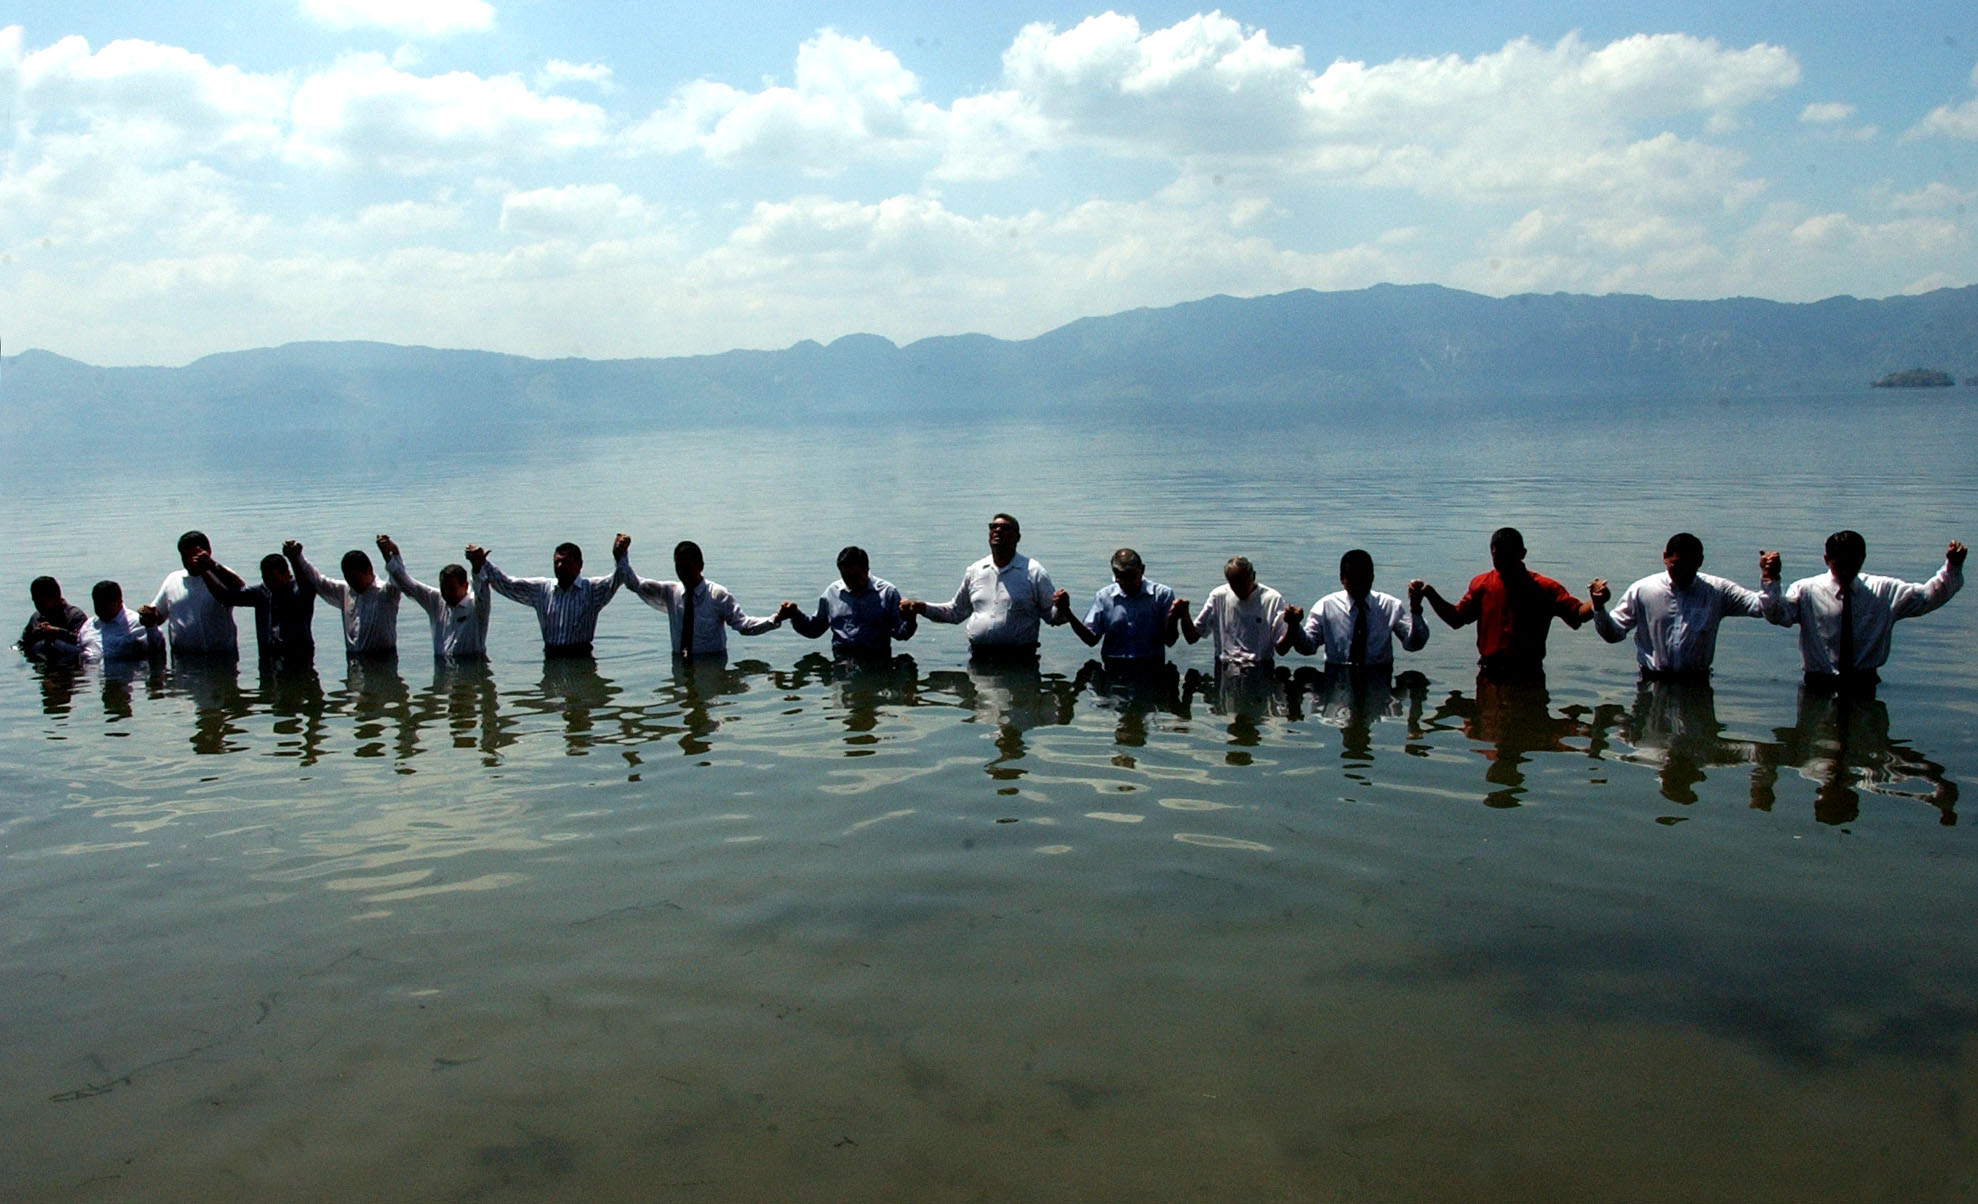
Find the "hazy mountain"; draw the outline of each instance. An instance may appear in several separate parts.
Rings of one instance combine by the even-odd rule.
[[[685,420],[956,410],[1045,411],[1069,407],[1121,410],[1221,403],[1310,409],[1363,401],[1448,405],[1549,396],[1783,394],[1855,390],[1894,370],[1919,367],[1978,376],[1978,286],[1879,300],[1836,298],[1805,305],[1742,299],[1693,303],[1636,296],[1526,295],[1499,299],[1427,285],[1208,300],[1080,320],[1026,341],[971,335],[925,339],[902,347],[872,335],[707,356],[609,361],[554,360],[370,343],[309,343],[209,356],[180,368],[99,368],[33,350],[0,361],[0,411],[13,438],[160,420],[181,431],[457,429],[461,418],[504,424],[609,420],[641,427]]]

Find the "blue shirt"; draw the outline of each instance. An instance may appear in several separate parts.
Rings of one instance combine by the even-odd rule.
[[[1101,637],[1100,651],[1103,657],[1129,659],[1164,659],[1167,616],[1175,596],[1168,586],[1143,580],[1136,595],[1127,596],[1116,581],[1098,590],[1084,621],[1085,628]]]
[[[875,576],[868,576],[866,587],[855,593],[848,590],[842,580],[834,582],[823,591],[814,615],[797,615],[792,620],[793,629],[807,638],[816,638],[827,629],[831,631],[834,651],[888,653],[891,639],[910,639],[917,627],[917,616],[900,612],[901,595],[893,585]]]

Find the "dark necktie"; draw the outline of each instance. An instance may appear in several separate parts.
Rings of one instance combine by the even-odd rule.
[[[1361,666],[1365,665],[1368,636],[1368,617],[1365,599],[1356,599],[1353,604],[1354,619],[1349,652],[1350,664]]]
[[[1838,635],[1836,673],[1844,677],[1852,676],[1855,670],[1852,591],[1853,581],[1842,583],[1840,590],[1841,600],[1840,623]]]
[[[695,633],[695,595],[697,587],[683,587],[684,599],[681,622],[682,628],[680,651],[682,655],[690,657],[694,655]]]

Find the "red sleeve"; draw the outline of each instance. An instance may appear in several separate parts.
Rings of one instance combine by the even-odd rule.
[[[1455,604],[1454,608],[1465,623],[1477,621],[1481,617],[1482,603],[1482,593],[1489,575],[1485,574],[1472,579],[1465,593]]]

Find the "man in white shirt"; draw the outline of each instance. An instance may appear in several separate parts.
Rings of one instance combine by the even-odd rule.
[[[747,616],[727,589],[704,578],[704,554],[694,541],[682,541],[674,548],[674,564],[679,580],[665,581],[639,578],[629,563],[630,536],[619,535],[617,566],[618,582],[631,589],[650,606],[668,615],[671,651],[676,657],[719,656],[726,654],[726,629],[731,628],[745,636],[760,635],[777,628],[791,615],[801,613],[794,603],[785,602],[771,618]]]
[[[370,557],[358,549],[346,552],[340,561],[345,580],[324,576],[304,557],[302,544],[293,540],[284,542],[283,551],[294,566],[300,583],[340,609],[347,656],[394,656],[400,588],[391,582],[380,583]],[[391,540],[382,534],[376,538],[381,553]]]
[[[962,624],[974,656],[1020,659],[1036,655],[1040,625],[1062,623],[1053,604],[1055,589],[1044,567],[1016,551],[1021,538],[1019,521],[1005,512],[993,515],[988,532],[990,555],[969,566],[953,599],[946,604],[912,600],[901,603],[915,614],[939,623]]]
[[[204,533],[195,530],[184,533],[177,542],[183,568],[167,575],[151,603],[138,609],[141,620],[148,626],[163,626],[173,655],[189,654],[225,658],[238,657],[237,633],[231,609],[216,597],[202,576],[210,571],[221,577],[229,589],[243,589],[246,583],[214,561],[210,541]]]
[[[165,649],[164,638],[155,626],[146,626],[138,613],[125,607],[123,592],[118,582],[106,580],[96,584],[92,591],[93,616],[86,621],[78,634],[78,647],[81,660],[89,662],[121,661],[147,658],[162,655]]]
[[[1799,626],[1802,666],[1808,685],[1820,689],[1872,691],[1889,654],[1894,621],[1923,615],[1944,605],[1962,586],[1962,567],[1969,549],[1958,541],[1949,542],[1943,567],[1925,584],[1860,573],[1866,557],[1865,539],[1849,529],[1828,536],[1825,546],[1826,574],[1800,579],[1780,593],[1782,558],[1777,552],[1761,552],[1761,604],[1765,618],[1778,626]]]
[[[464,553],[475,568],[471,578],[466,566],[448,563],[440,572],[438,589],[418,581],[409,574],[398,546],[387,534],[378,536],[379,547],[386,559],[386,573],[403,595],[410,598],[428,614],[432,630],[434,657],[440,660],[471,660],[485,657],[491,606],[491,589],[484,571],[486,552],[470,545]]]
[[[1324,648],[1326,667],[1347,666],[1380,670],[1392,668],[1395,644],[1412,653],[1426,645],[1431,630],[1421,614],[1426,586],[1421,580],[1410,581],[1406,607],[1399,598],[1372,589],[1376,571],[1370,553],[1354,548],[1343,555],[1338,569],[1342,590],[1324,596],[1315,602],[1301,625],[1291,625],[1291,645],[1307,656]]]
[[[1763,612],[1759,594],[1728,580],[1699,572],[1705,557],[1702,541],[1689,532],[1679,532],[1666,541],[1664,559],[1665,573],[1634,581],[1611,612],[1607,608],[1612,594],[1605,579],[1596,579],[1588,585],[1595,629],[1608,643],[1618,643],[1633,632],[1639,669],[1644,676],[1706,679],[1711,669],[1718,626],[1723,617],[1760,617]]]
[[[1277,591],[1259,584],[1251,561],[1239,555],[1225,563],[1225,585],[1216,587],[1195,617],[1183,613],[1181,634],[1191,645],[1205,635],[1211,636],[1217,665],[1234,669],[1270,668],[1277,653],[1291,648],[1290,626],[1302,613],[1295,607],[1286,607]]]
[[[480,550],[482,568],[494,592],[536,610],[547,656],[590,656],[598,615],[620,589],[619,575],[582,577],[583,555],[577,544],[566,542],[557,546],[553,554],[553,578],[511,578],[486,558],[487,553],[476,545],[470,551]],[[621,559],[631,540],[621,532],[614,542],[614,559]]]

